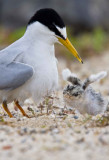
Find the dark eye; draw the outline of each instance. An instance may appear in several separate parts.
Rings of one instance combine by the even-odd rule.
[[[68,91],[70,89],[70,85],[68,85],[67,88]]]
[[[74,93],[73,96],[77,97],[78,96],[78,92],[76,93]]]
[[[53,24],[51,24],[48,26],[50,30],[55,31],[56,29],[55,25]]]
[[[48,28],[55,33],[55,34],[63,39],[65,39],[58,29],[56,28],[55,24],[52,24],[48,25]]]

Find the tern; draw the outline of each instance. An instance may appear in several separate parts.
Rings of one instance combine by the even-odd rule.
[[[45,8],[37,11],[29,21],[25,32],[23,36],[19,39],[4,49],[0,51],[0,102],[7,113],[9,117],[13,117],[9,109],[7,104],[14,101],[16,106],[17,106],[24,116],[28,116],[22,108],[20,103],[25,101],[26,99],[31,97],[36,104],[41,101],[43,97],[55,90],[58,84],[58,78],[57,61],[55,56],[54,45],[56,43],[60,43],[64,45],[81,63],[82,60],[77,52],[73,46],[70,42],[67,37],[66,27],[62,19],[55,10],[49,8]]]

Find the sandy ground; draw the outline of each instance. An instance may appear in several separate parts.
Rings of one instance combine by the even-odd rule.
[[[61,73],[62,69],[68,67],[79,76],[83,79],[84,78],[91,74],[93,74],[103,70],[109,71],[109,52],[105,52],[105,53],[96,57],[89,58],[88,60],[84,60],[84,64],[82,65],[76,61],[76,62],[72,63],[66,62],[63,60],[59,60],[58,67],[59,67],[60,79],[59,84],[60,82],[59,91],[54,95],[53,104],[49,109],[48,116],[46,112],[47,108],[43,108],[42,113],[41,112],[41,108],[37,108],[33,103],[32,100],[27,100],[23,107],[28,115],[32,116],[32,118],[27,118],[22,116],[20,112],[10,103],[9,107],[11,111],[15,118],[9,118],[3,110],[1,106],[0,111],[0,160],[31,160],[29,159],[36,160],[62,160],[60,159],[67,160],[65,159],[71,160],[75,160],[79,159],[84,160],[104,160],[102,159],[109,160],[109,113],[107,112],[102,115],[93,116],[87,115],[82,115],[71,110],[64,108],[64,104],[62,98],[62,89],[65,84],[61,77]],[[95,83],[93,86],[96,90],[101,92],[107,99],[109,94],[109,76],[102,81]]]

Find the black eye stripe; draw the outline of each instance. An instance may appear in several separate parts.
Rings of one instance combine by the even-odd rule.
[[[56,27],[55,25],[51,25],[50,28],[48,25],[48,28],[52,31],[58,36],[65,40],[65,38],[61,33]]]

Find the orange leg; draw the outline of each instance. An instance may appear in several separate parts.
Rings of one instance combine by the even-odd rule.
[[[9,110],[7,104],[7,102],[5,101],[3,101],[2,105],[5,111],[6,111],[10,118],[14,117],[13,116]]]
[[[18,101],[17,100],[13,101],[15,102],[15,104],[21,112],[23,116],[25,116],[29,118],[29,117],[25,112],[21,106],[20,106]]]

